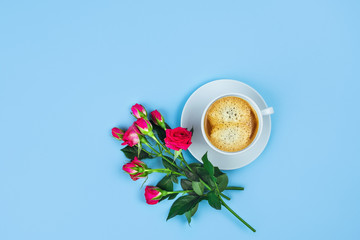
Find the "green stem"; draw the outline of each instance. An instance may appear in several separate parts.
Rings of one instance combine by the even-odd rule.
[[[200,177],[199,179],[202,184],[204,184],[204,185],[207,189],[211,191],[212,190]]]
[[[222,193],[220,193],[221,196],[228,200],[231,200],[229,197]]]
[[[154,136],[155,137],[152,137],[155,142],[166,152],[172,156],[174,156],[173,152],[172,154],[171,151],[165,146]]]
[[[168,192],[168,194],[179,193],[184,193],[193,192],[193,190],[187,190],[183,191],[178,191]]]
[[[183,171],[180,167],[175,164],[170,160],[167,159],[166,156],[165,156],[161,154],[161,156],[162,158],[173,166],[177,168],[178,170]]]
[[[160,156],[166,161],[175,167],[180,170],[182,170],[182,169],[171,161],[166,158],[161,152],[159,152],[156,150],[149,144],[145,142],[145,146],[146,145],[153,151],[159,155],[157,156]]]
[[[221,197],[220,198],[220,199],[222,203],[222,205],[226,208],[237,218],[250,229],[254,232],[256,232],[256,230],[252,227],[244,220],[237,214],[223,201]]]
[[[226,187],[225,190],[244,190],[244,188],[242,187]]]
[[[191,172],[191,169],[187,162],[186,162],[182,152],[181,153],[179,156],[180,161],[182,161]]]
[[[185,160],[186,159],[181,158],[180,159],[186,166],[191,172],[192,170],[188,164]]]
[[[169,169],[149,169],[149,172],[153,172],[166,173],[170,173],[176,175],[184,176],[186,175],[176,172],[172,171]]]
[[[162,155],[161,153],[154,149],[151,145],[146,142],[144,142],[146,146],[147,146],[153,151],[159,155],[159,156]]]

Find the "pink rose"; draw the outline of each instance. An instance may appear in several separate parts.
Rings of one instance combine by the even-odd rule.
[[[153,205],[159,202],[160,199],[162,195],[162,190],[160,188],[152,186],[146,186],[145,191],[145,197],[147,204]]]
[[[192,144],[191,140],[192,136],[192,133],[186,129],[181,127],[178,127],[174,129],[166,129],[166,138],[164,139],[166,147],[167,147],[174,150],[179,151],[180,149],[187,150],[190,145]]]
[[[142,118],[140,118],[135,121],[135,124],[140,132],[146,135],[149,135],[150,131],[151,133],[153,128],[150,122],[146,119]]]
[[[123,170],[129,174],[132,180],[136,181],[137,180],[140,178],[146,177],[148,174],[146,170],[148,169],[146,164],[138,159],[136,156],[131,162],[127,163],[123,166]]]
[[[154,123],[158,125],[164,129],[166,129],[165,122],[163,117],[158,110],[155,110],[151,112],[151,116]]]
[[[117,139],[120,140],[122,140],[124,134],[123,130],[122,130],[118,128],[114,127],[112,130],[112,136]]]
[[[143,106],[139,104],[136,104],[131,107],[131,110],[134,116],[139,119],[139,118],[143,117],[147,117],[147,112]]]
[[[129,145],[131,147],[139,143],[140,139],[139,138],[139,134],[141,134],[137,127],[136,128],[135,124],[134,124],[130,126],[128,130],[124,133],[123,138],[122,140],[125,141],[121,144],[124,145]]]

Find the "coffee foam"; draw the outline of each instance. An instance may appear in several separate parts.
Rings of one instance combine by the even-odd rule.
[[[205,131],[208,138],[215,147],[223,151],[232,152],[240,151],[250,145],[256,135],[258,123],[257,117],[255,112],[252,108],[249,103],[241,98],[232,96],[224,97],[217,100],[210,106],[206,114],[205,121]]]

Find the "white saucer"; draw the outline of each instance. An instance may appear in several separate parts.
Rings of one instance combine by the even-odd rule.
[[[246,84],[235,80],[226,79],[222,79],[207,83],[196,90],[188,99],[183,109],[181,119],[181,126],[188,129],[194,128],[193,129],[192,145],[188,149],[193,156],[201,162],[201,158],[207,151],[209,160],[213,163],[213,165],[225,170],[235,169],[243,167],[255,160],[263,151],[269,139],[271,130],[271,115],[263,116],[263,130],[256,143],[250,150],[233,155],[225,155],[215,151],[205,142],[201,132],[201,119],[203,111],[210,101],[216,97],[228,93],[240,93],[248,96],[253,99],[260,109],[264,109],[268,107],[264,100],[258,92]]]

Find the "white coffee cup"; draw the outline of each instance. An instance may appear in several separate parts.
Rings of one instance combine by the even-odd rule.
[[[247,151],[255,145],[261,135],[263,128],[263,116],[270,115],[274,113],[273,107],[269,107],[264,109],[260,109],[258,105],[252,99],[247,96],[243,94],[235,93],[228,93],[216,97],[207,105],[203,112],[201,119],[201,130],[203,137],[208,145],[214,150],[220,153],[228,155],[233,155],[238,154],[238,153]],[[251,144],[245,148],[239,151],[235,152],[229,152],[223,151],[215,147],[209,140],[205,132],[205,126],[204,122],[206,114],[209,108],[213,103],[221,98],[226,97],[230,97],[228,96],[232,96],[241,98],[248,102],[255,111],[257,115],[258,119],[258,128],[257,133]]]

